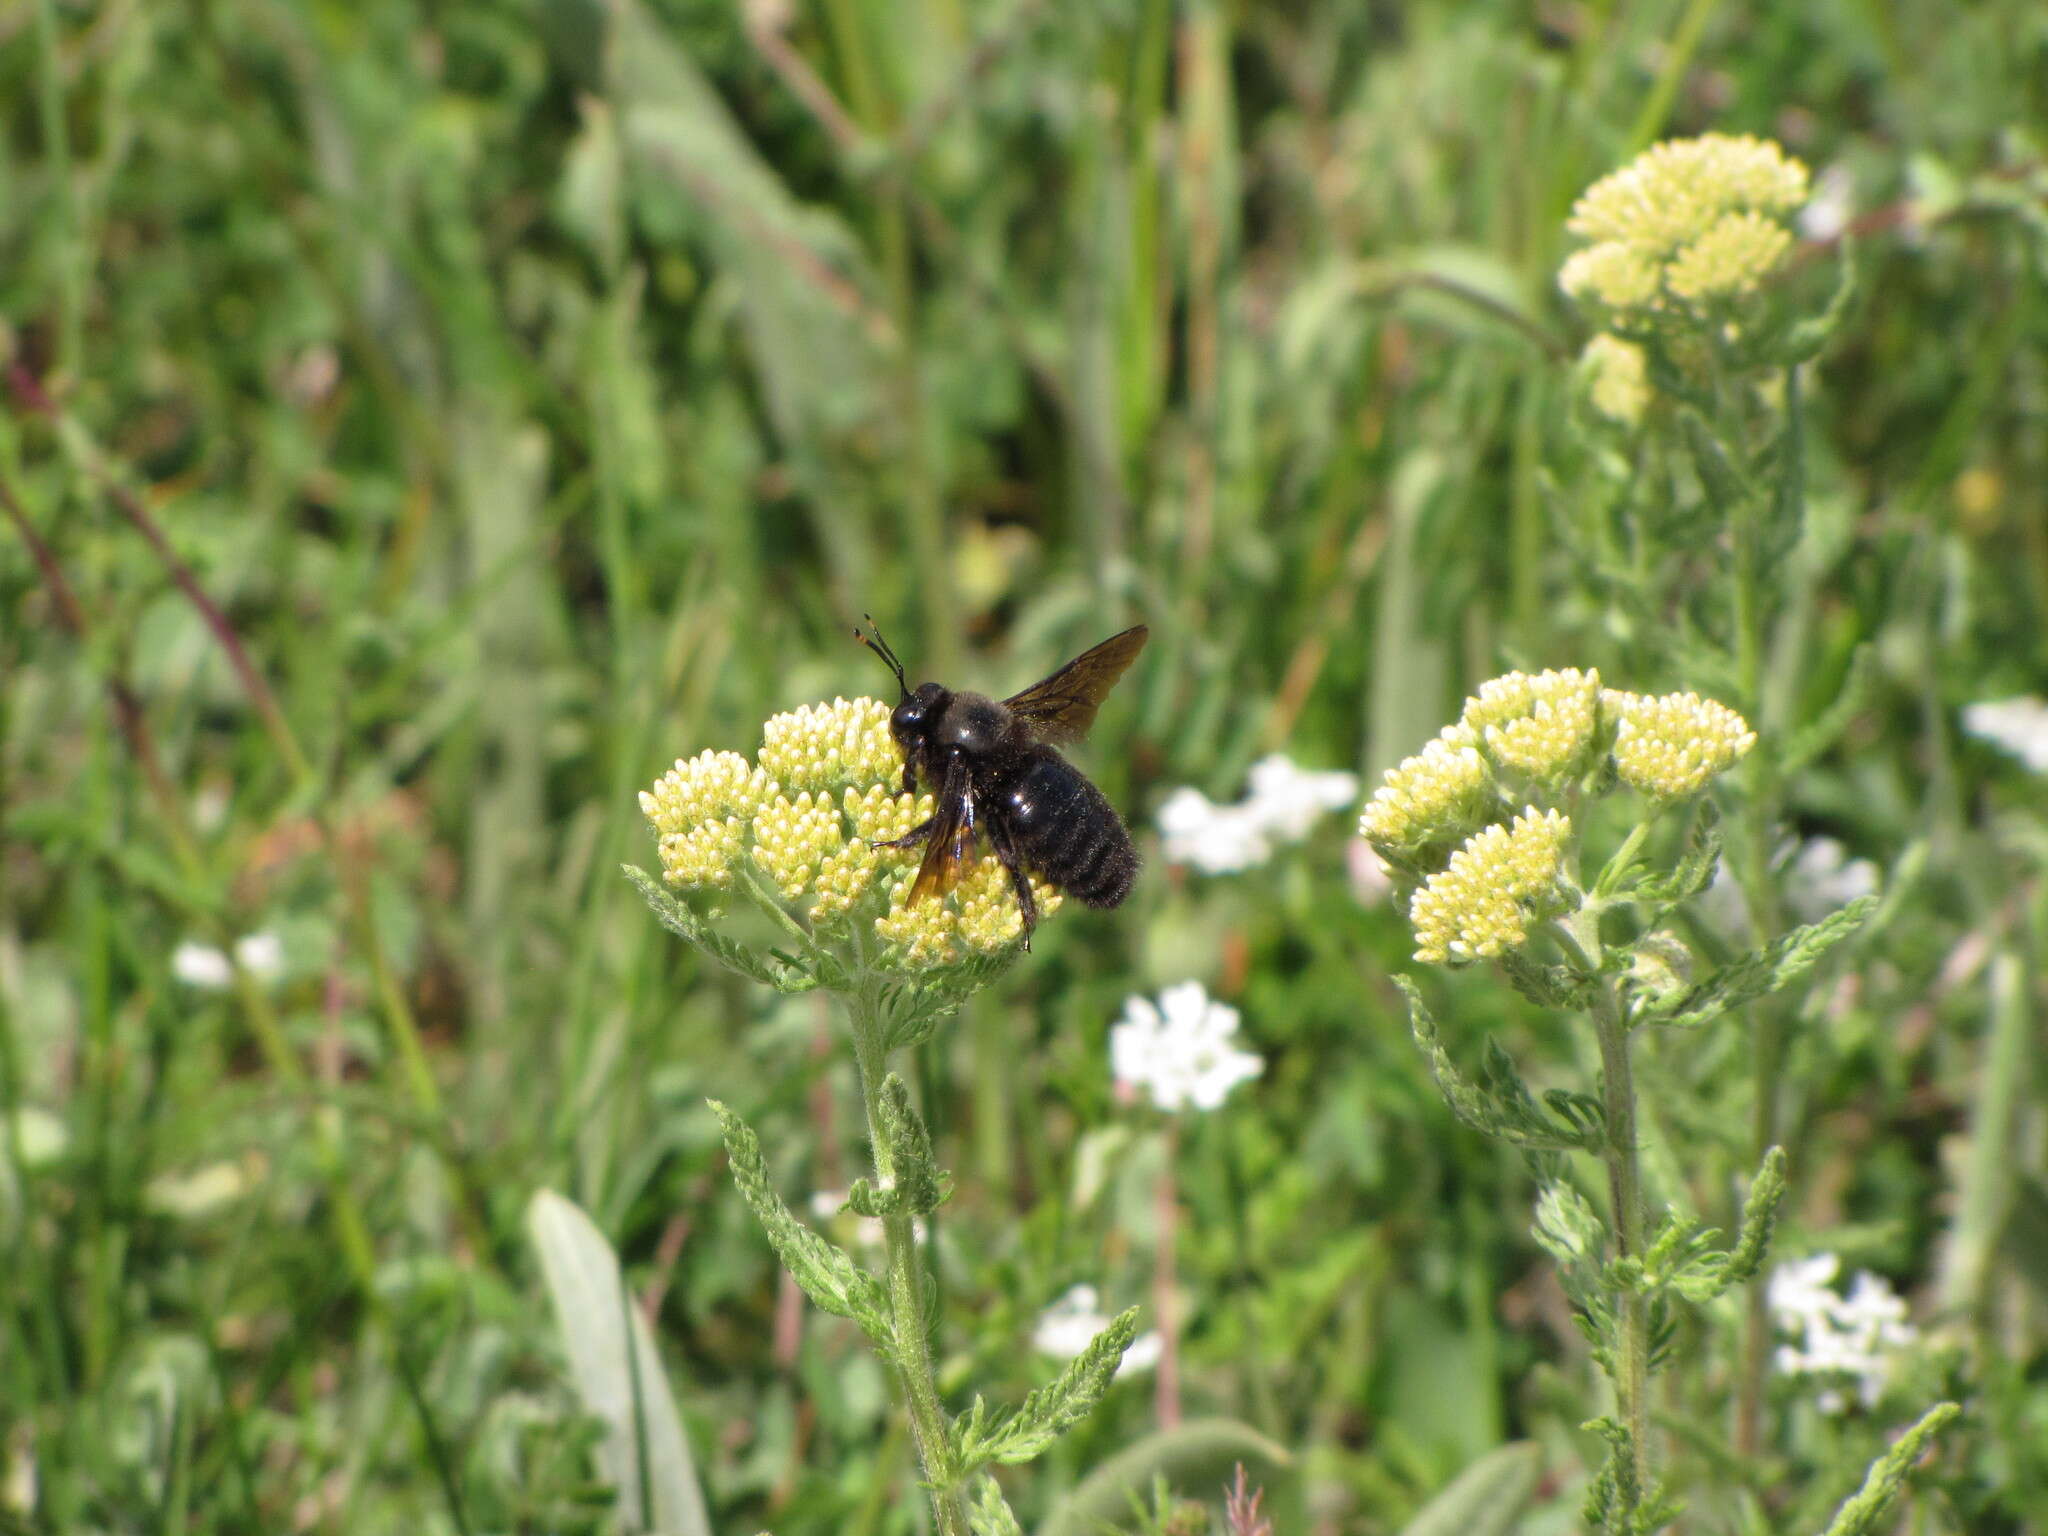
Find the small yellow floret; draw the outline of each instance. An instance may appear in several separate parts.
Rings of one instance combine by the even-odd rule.
[[[842,915],[870,889],[878,872],[886,868],[893,873],[916,866],[922,851],[913,849],[878,849],[874,845],[899,838],[932,815],[934,803],[929,793],[914,797],[897,793],[887,785],[873,785],[863,792],[848,787],[842,797],[842,812],[851,832],[842,846],[823,857],[814,882],[815,898],[809,911],[814,922]]]
[[[1749,136],[1707,135],[1658,143],[1593,185],[1577,200],[1567,225],[1571,232],[1591,241],[1624,241],[1666,256],[1699,237],[1724,213],[1747,210],[1789,215],[1808,200],[1810,177],[1806,167],[1773,142]]]
[[[667,882],[681,887],[729,887],[733,869],[743,850],[745,825],[763,800],[776,791],[773,782],[737,753],[708,751],[686,761],[681,759],[649,790],[639,794],[640,808],[657,831],[659,855]]]
[[[1755,211],[1727,214],[1696,240],[1679,250],[1666,269],[1665,282],[1672,294],[1690,301],[1726,298],[1753,290],[1775,269],[1793,242],[1788,229]]]
[[[1417,753],[1386,772],[1383,783],[1366,806],[1360,821],[1360,834],[1382,851],[1408,850],[1465,833],[1482,817],[1489,791],[1488,765],[1477,749],[1478,736],[1460,724],[1447,729]]]
[[[844,846],[845,836],[840,810],[830,795],[803,791],[794,800],[779,794],[762,808],[753,819],[752,861],[769,877],[784,900],[794,900],[804,892],[823,861]]]
[[[1597,302],[1612,310],[1625,311],[1653,307],[1659,293],[1661,269],[1654,255],[1624,241],[1606,241],[1570,254],[1559,271],[1560,287],[1575,300]]]
[[[1531,806],[1507,826],[1489,826],[1470,838],[1451,858],[1445,869],[1430,877],[1415,894],[1409,908],[1420,962],[1443,963],[1452,959],[1493,958],[1526,942],[1532,909],[1547,916],[1563,907],[1557,884],[1563,850],[1571,834],[1571,821],[1556,810],[1540,813]]]
[[[1603,416],[1624,426],[1637,426],[1651,401],[1652,393],[1648,380],[1647,360],[1641,347],[1604,332],[1590,341],[1581,356],[1581,366],[1592,405]]]
[[[953,895],[958,907],[958,936],[973,951],[984,954],[996,953],[1019,941],[1023,933],[1023,917],[1009,872],[994,858],[985,858],[960,882]],[[1040,919],[1050,916],[1064,900],[1057,888],[1027,874]]]
[[[880,700],[835,698],[830,704],[809,705],[770,718],[764,725],[759,759],[762,769],[788,790],[833,791],[901,781],[904,757],[889,731],[890,706]]]
[[[1533,676],[1516,671],[1486,682],[1467,703],[1460,723],[1479,734],[1487,752],[1498,762],[1546,781],[1564,777],[1580,766],[1595,732],[1600,684],[1597,671],[1549,670]]]
[[[958,913],[946,899],[927,898],[913,904],[907,901],[915,873],[900,878],[891,890],[889,911],[875,922],[875,932],[883,939],[896,947],[898,961],[909,969],[928,969],[952,963],[960,957],[953,939],[958,926]]]
[[[1650,697],[1606,691],[1601,706],[1619,719],[1612,756],[1621,779],[1642,793],[1658,799],[1676,799],[1695,793],[1753,748],[1757,737],[1738,712],[1689,692]]]

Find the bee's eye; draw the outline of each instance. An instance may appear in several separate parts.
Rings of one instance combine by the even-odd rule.
[[[924,706],[914,701],[905,701],[897,706],[891,715],[891,727],[894,734],[900,737],[922,725],[925,718]]]

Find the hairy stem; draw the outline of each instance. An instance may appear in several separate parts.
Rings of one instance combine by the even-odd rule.
[[[1602,1062],[1602,1088],[1606,1133],[1603,1149],[1611,1197],[1615,1258],[1639,1258],[1644,1248],[1644,1215],[1636,1129],[1635,1100],[1628,1031],[1613,979],[1599,973],[1602,952],[1597,906],[1588,905],[1569,924],[1571,935],[1597,977],[1591,1005]],[[1617,1297],[1618,1340],[1613,1369],[1619,1417],[1629,1433],[1634,1460],[1633,1477],[1625,1480],[1624,1487],[1647,1490],[1651,1481],[1648,1423],[1649,1324],[1647,1299],[1631,1287]]]
[[[911,1214],[899,1212],[883,1216],[893,1337],[893,1353],[939,1536],[969,1536],[966,1507],[953,1472],[947,1421],[938,1393],[923,1305],[925,1274]],[[882,1084],[886,1071],[887,1051],[880,1002],[872,987],[847,999],[878,1189],[892,1188],[896,1172],[894,1151],[882,1117]]]

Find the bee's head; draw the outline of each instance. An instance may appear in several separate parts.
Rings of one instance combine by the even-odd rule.
[[[949,691],[936,682],[926,682],[905,696],[891,714],[891,731],[898,743],[909,749],[922,740],[950,697]]]

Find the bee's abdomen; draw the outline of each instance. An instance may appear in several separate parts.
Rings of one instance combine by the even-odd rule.
[[[1026,867],[1082,902],[1095,907],[1115,907],[1126,897],[1139,868],[1136,851],[1117,812],[1094,784],[1049,748],[1038,748],[1002,790],[1016,851]]]

